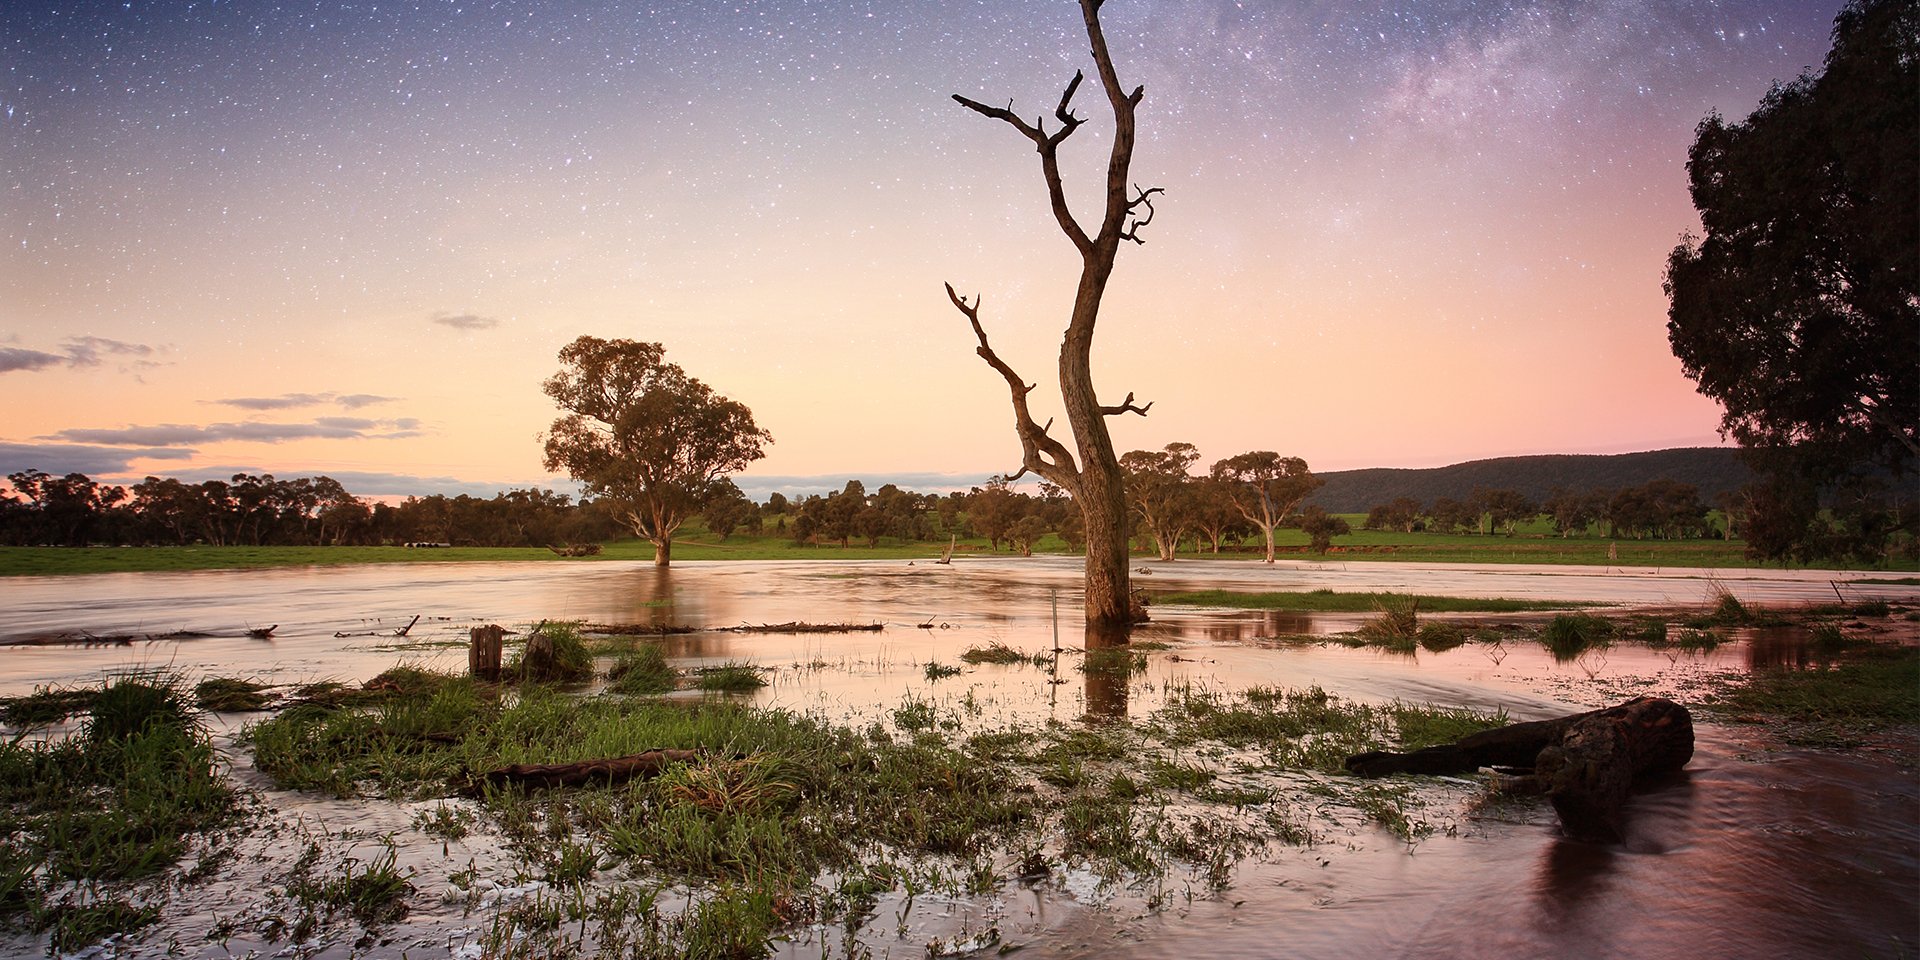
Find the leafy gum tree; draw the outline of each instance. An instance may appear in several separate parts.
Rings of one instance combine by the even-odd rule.
[[[1772,88],[1746,120],[1731,123],[1714,113],[1700,123],[1686,165],[1704,236],[1687,238],[1670,254],[1664,284],[1670,302],[1668,331],[1673,351],[1702,393],[1723,405],[1722,430],[1745,447],[1766,480],[1750,496],[1749,555],[1761,558],[1876,557],[1901,510],[1876,490],[1889,480],[1902,491],[1920,453],[1920,363],[1914,362],[1920,307],[1920,170],[1914,158],[1920,123],[1914,92],[1920,88],[1920,4],[1913,0],[1853,0],[1834,19],[1831,50],[1821,71]]]
[[[1253,451],[1216,462],[1211,469],[1211,477],[1227,484],[1241,515],[1262,532],[1265,546],[1265,563],[1275,563],[1276,547],[1274,530],[1281,525],[1306,497],[1323,485],[1324,481],[1314,476],[1303,458],[1283,457],[1272,451]]]
[[[1126,493],[1128,503],[1154,541],[1159,560],[1170,561],[1175,558],[1179,543],[1193,520],[1194,506],[1189,469],[1199,458],[1198,449],[1190,443],[1174,442],[1159,451],[1130,451],[1119,458],[1126,475]]]
[[[562,369],[544,383],[543,389],[567,414],[554,421],[545,438],[545,468],[565,471],[596,497],[604,499],[636,534],[655,545],[655,565],[670,565],[673,533],[721,490],[721,480],[763,456],[762,447],[773,438],[755,424],[750,409],[721,395],[665,359],[662,344],[581,336],[559,352]]]

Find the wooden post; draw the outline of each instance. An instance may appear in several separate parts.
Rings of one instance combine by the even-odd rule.
[[[497,624],[471,628],[470,635],[469,666],[470,675],[489,682],[498,682],[501,672],[504,629]]]

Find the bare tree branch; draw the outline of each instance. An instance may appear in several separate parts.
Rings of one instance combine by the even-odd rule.
[[[1150,188],[1142,190],[1137,184],[1133,186],[1137,196],[1126,204],[1126,211],[1129,217],[1129,222],[1126,228],[1120,232],[1119,239],[1129,240],[1137,244],[1144,244],[1144,239],[1138,236],[1138,231],[1151,223],[1156,211],[1151,200],[1152,195],[1166,192],[1160,187]],[[1132,218],[1132,211],[1143,205],[1147,211],[1145,218]]]
[[[1093,242],[1073,216],[1066,200],[1058,163],[1058,147],[1085,121],[1071,112],[1069,103],[1084,79],[1084,71],[1076,71],[1076,75],[1067,85],[1055,109],[1055,115],[1062,126],[1050,135],[1044,130],[1044,116],[1030,124],[1013,112],[1011,100],[1006,108],[990,106],[955,93],[951,98],[964,106],[987,117],[1004,121],[1034,143],[1042,159],[1043,174],[1048,190],[1050,207],[1059,226],[1084,257],[1093,251]]]
[[[1105,416],[1116,416],[1124,413],[1131,412],[1145,417],[1153,404],[1152,400],[1144,406],[1138,406],[1134,405],[1135,395],[1131,390],[1126,396],[1122,404],[1117,406],[1100,406],[1100,413]]]
[[[969,320],[978,342],[976,353],[1004,377],[1009,387],[1016,420],[1016,432],[1022,447],[1022,469],[1015,477],[1031,471],[1071,491],[1078,486],[1078,470],[1072,453],[1062,444],[1047,434],[1054,422],[1050,418],[1045,426],[1035,424],[1026,399],[1035,386],[1024,381],[991,347],[978,315],[980,299],[976,294],[971,304],[948,283],[945,288],[951,302]]]

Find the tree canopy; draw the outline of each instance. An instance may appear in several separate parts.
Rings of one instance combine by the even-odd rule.
[[[559,352],[562,369],[544,383],[543,389],[567,414],[555,420],[546,435],[544,464],[549,470],[563,469],[594,495],[606,498],[635,533],[655,544],[655,564],[669,565],[672,537],[681,524],[723,489],[721,481],[761,457],[772,435],[757,426],[748,407],[718,394],[674,364],[666,362],[662,344],[581,336]]]
[[[1744,122],[1730,123],[1713,113],[1698,126],[1687,166],[1705,236],[1687,238],[1670,255],[1664,285],[1670,300],[1668,329],[1674,352],[1701,392],[1724,405],[1723,429],[1747,447],[1826,447],[1840,459],[1865,460],[1897,469],[1920,454],[1920,363],[1916,363],[1916,331],[1920,331],[1916,273],[1920,268],[1920,170],[1914,147],[1920,140],[1920,5],[1914,0],[1853,0],[1837,17],[1824,70],[1774,87]]]
[[[1274,529],[1283,523],[1298,505],[1324,482],[1313,475],[1304,459],[1297,457],[1283,457],[1272,451],[1253,451],[1218,461],[1212,465],[1210,476],[1227,484],[1236,507],[1245,519],[1261,530],[1266,546],[1265,562],[1272,563],[1275,559]]]

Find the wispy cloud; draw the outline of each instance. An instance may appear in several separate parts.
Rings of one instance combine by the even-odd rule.
[[[49,367],[68,363],[68,358],[64,356],[25,348],[5,347],[0,349],[0,373],[41,370]]]
[[[455,314],[447,312],[437,312],[430,319],[431,323],[467,331],[490,329],[498,326],[499,322],[496,318],[487,317],[472,313]]]
[[[0,347],[0,373],[37,371],[60,366],[71,368],[100,366],[108,357],[124,360],[123,370],[141,370],[161,365],[153,358],[157,353],[157,349],[149,345],[92,336],[76,336],[62,341],[57,353],[21,347]]]
[[[424,476],[400,473],[316,469],[306,470],[272,469],[257,465],[202,466],[170,475],[185,482],[196,483],[208,480],[224,480],[241,473],[253,475],[272,474],[284,479],[300,476],[327,476],[337,481],[353,495],[363,497],[392,497],[444,495],[451,497],[465,495],[486,499],[509,490],[536,486],[577,496],[577,487],[567,482],[535,484],[464,480],[449,476]]]
[[[45,444],[0,442],[0,475],[34,469],[57,475],[80,473],[93,477],[130,474],[132,461],[141,459],[184,460],[191,458],[197,452],[190,448],[135,448],[66,444]]]
[[[343,417],[323,417],[307,423],[238,422],[200,425],[180,424],[139,425],[120,428],[73,428],[36,439],[103,445],[176,447],[226,441],[241,441],[274,443],[306,439],[398,439],[420,435],[418,420],[411,418],[384,421]]]
[[[334,404],[349,410],[356,410],[366,406],[396,401],[400,398],[368,394],[354,394],[342,395],[329,392],[317,393],[290,393],[272,397],[243,397],[225,398],[204,402],[254,411],[282,410],[330,404]]]

